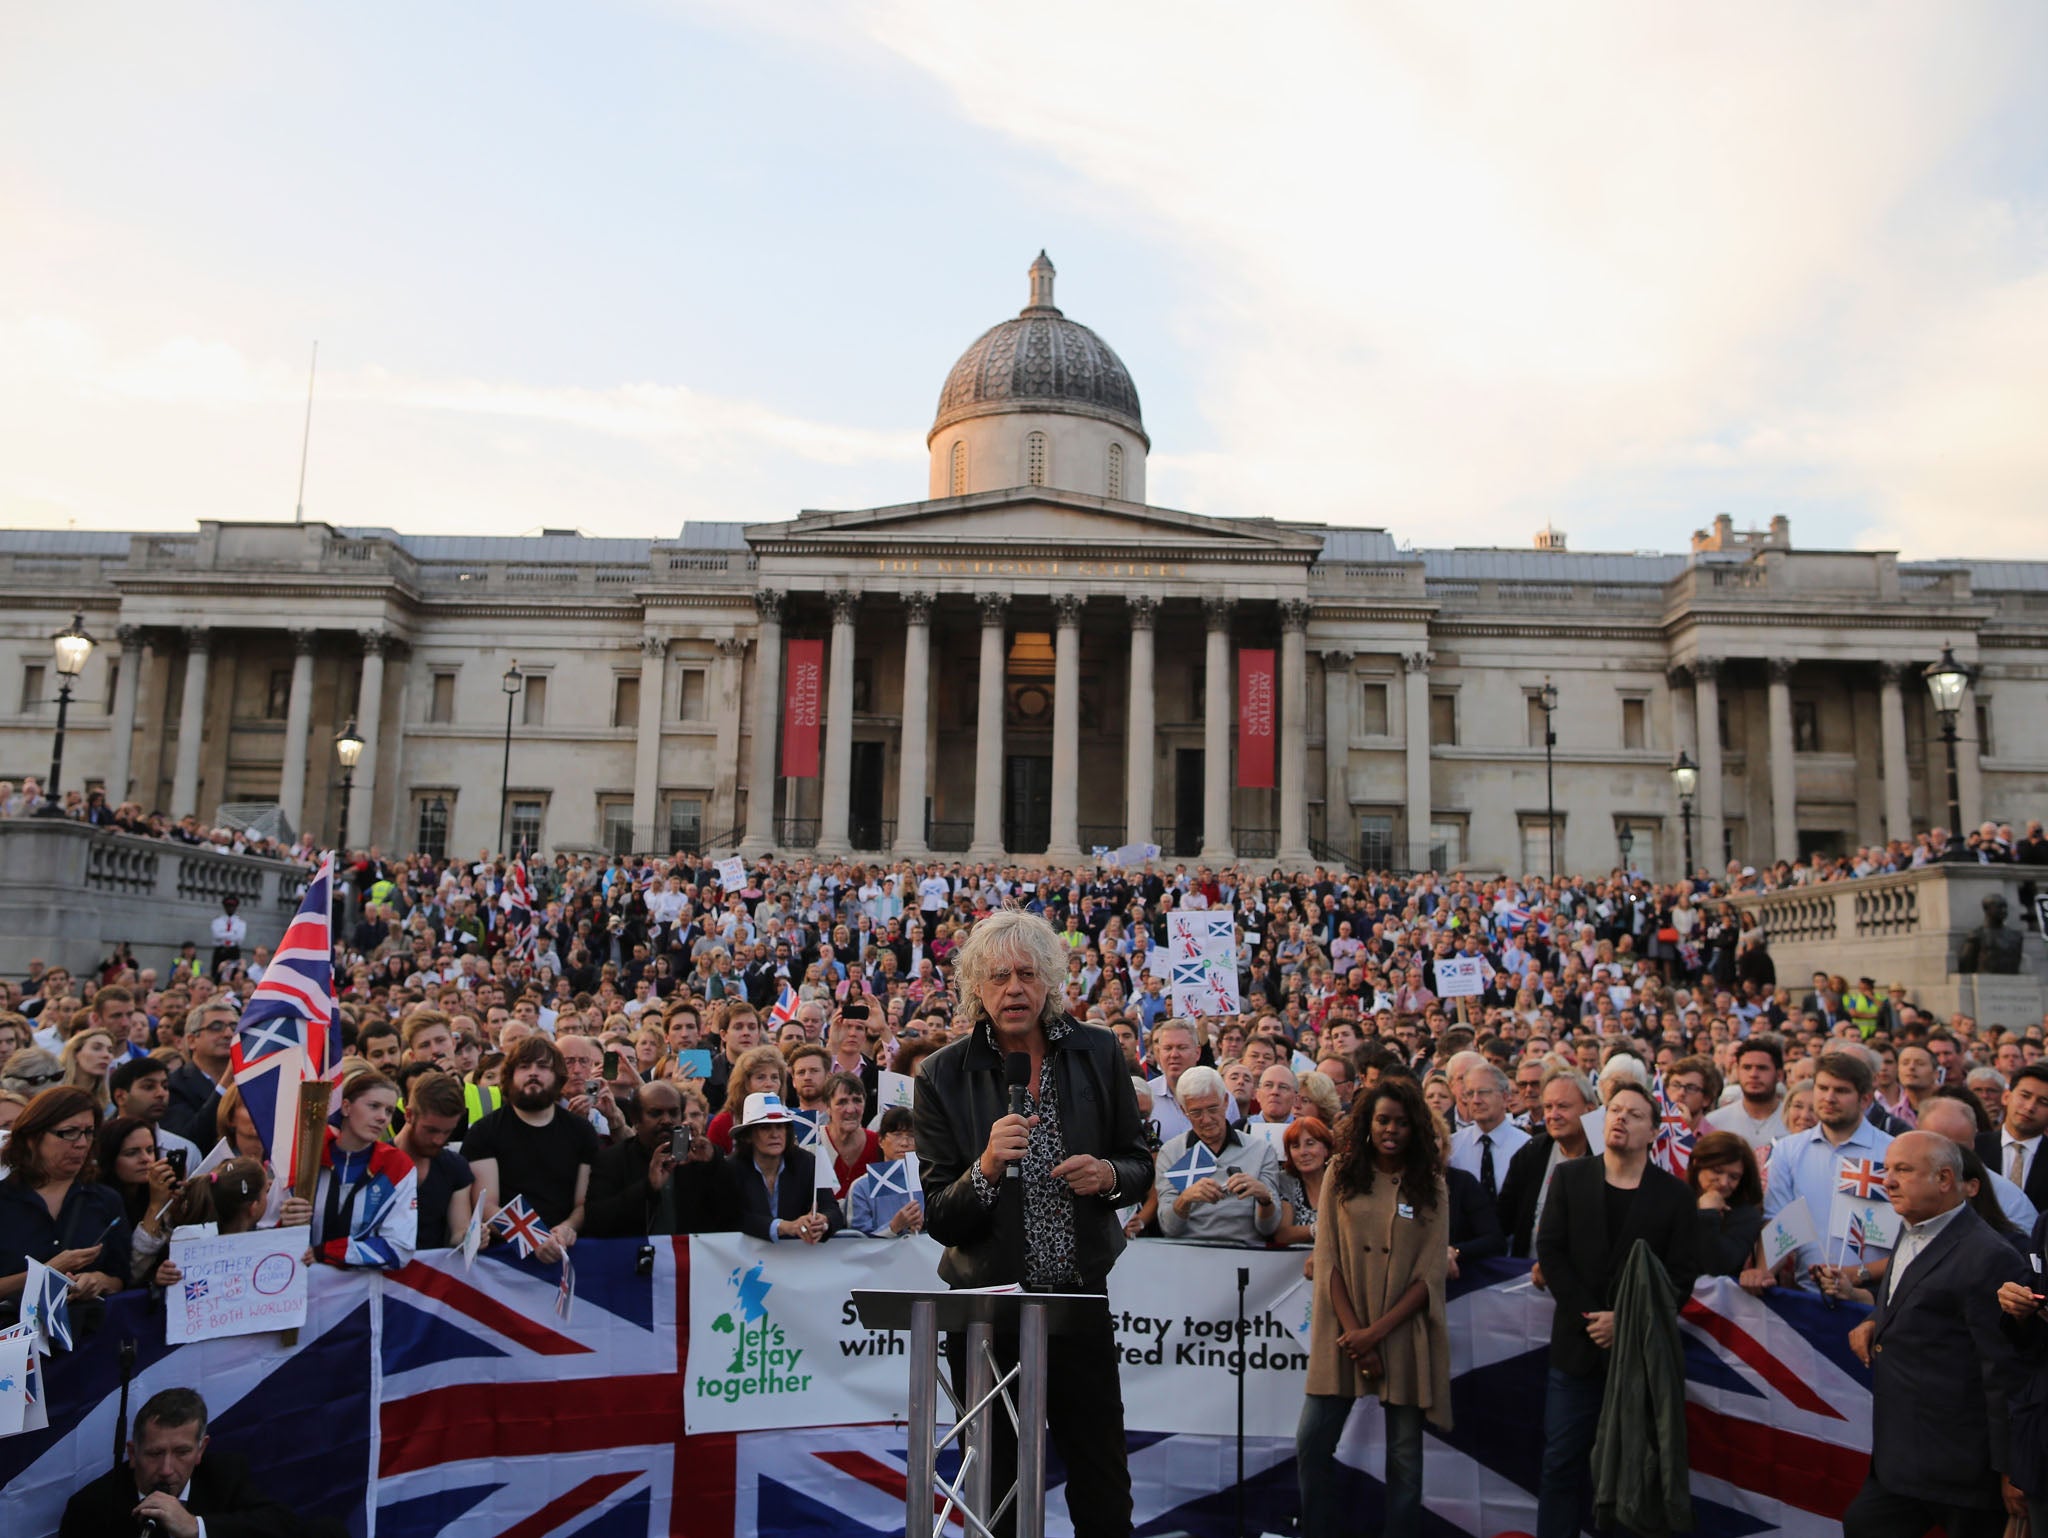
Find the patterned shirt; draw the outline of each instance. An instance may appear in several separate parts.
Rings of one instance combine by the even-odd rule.
[[[1038,1124],[1031,1129],[1020,1173],[1024,1190],[1025,1286],[1032,1291],[1068,1291],[1081,1285],[1072,1194],[1064,1181],[1053,1179],[1051,1171],[1066,1158],[1060,1125],[1053,1051],[1043,1057],[1035,1093],[1025,1091],[1025,1116],[1038,1118]],[[1002,1181],[988,1181],[977,1159],[970,1167],[970,1183],[984,1206],[992,1206],[999,1198]],[[1064,1040],[1074,1026],[1063,1017],[1044,1026],[1049,1047]],[[992,1025],[983,1022],[983,1041],[1000,1056],[1005,1055],[995,1039]]]

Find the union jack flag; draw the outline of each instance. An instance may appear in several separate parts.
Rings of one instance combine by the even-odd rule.
[[[508,874],[499,902],[513,955],[531,958],[538,949],[538,936],[535,921],[535,903],[525,861],[521,858],[515,859]]]
[[[1866,1235],[1861,1212],[1851,1216],[1848,1228],[1848,1240],[1853,1246],[1860,1263],[1864,1259],[1866,1251]]]
[[[1873,1200],[1884,1195],[1884,1163],[1865,1158],[1857,1160],[1842,1160],[1838,1166],[1838,1193],[1852,1195],[1863,1201]]]
[[[1662,1112],[1651,1150],[1652,1161],[1678,1178],[1685,1179],[1696,1138],[1690,1119],[1674,1102],[1661,1100]]]
[[[271,1170],[286,1174],[293,1169],[297,1137],[297,1094],[300,1083],[325,1078],[338,1066],[342,1053],[340,1022],[332,991],[333,971],[331,917],[335,856],[325,854],[292,920],[241,1015],[231,1055],[233,1076],[270,1157]]]
[[[795,1018],[799,1001],[795,991],[786,980],[782,986],[779,997],[769,1012],[769,1018],[772,1026],[777,1027]]]
[[[532,1255],[551,1235],[551,1230],[530,1207],[523,1195],[515,1195],[510,1203],[499,1209],[491,1220],[490,1227],[508,1234],[522,1258]]]

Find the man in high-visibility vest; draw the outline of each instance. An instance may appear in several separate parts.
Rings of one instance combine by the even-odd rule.
[[[1842,1003],[1844,1010],[1856,1025],[1861,1038],[1867,1040],[1874,1034],[1883,1002],[1873,978],[1864,977],[1859,979],[1856,987],[1844,993]]]

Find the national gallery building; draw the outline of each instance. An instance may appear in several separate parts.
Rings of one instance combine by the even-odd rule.
[[[1697,864],[1764,863],[1896,837],[1947,821],[1947,749],[1922,671],[1948,647],[1980,672],[1956,719],[1961,818],[2019,820],[2048,810],[2048,562],[1903,562],[1889,552],[1796,549],[1785,519],[1752,533],[1721,517],[1683,553],[1579,554],[1547,529],[1526,549],[1410,549],[1379,529],[1186,514],[1146,502],[1147,435],[1131,375],[1103,339],[1056,308],[1051,263],[1032,265],[1028,306],[974,340],[940,390],[924,500],[763,524],[686,523],[677,539],[416,536],[377,527],[204,522],[191,534],[0,531],[0,577],[15,596],[0,623],[0,777],[46,774],[61,682],[50,638],[78,613],[98,644],[71,689],[63,784],[205,821],[224,803],[278,803],[293,829],[396,849],[803,850],[827,854],[1076,857],[1096,847],[1156,841],[1172,858],[1523,871],[1563,870],[1606,869],[1623,858],[1667,878],[1684,860],[1676,755],[1699,767],[1689,820]],[[343,830],[337,739],[351,724],[362,742]]]

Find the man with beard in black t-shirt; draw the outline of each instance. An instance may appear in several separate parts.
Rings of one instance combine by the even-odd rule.
[[[588,1120],[568,1114],[558,1103],[567,1077],[564,1059],[552,1040],[535,1035],[516,1041],[503,1066],[503,1082],[508,1088],[507,1103],[480,1119],[470,1128],[462,1150],[472,1169],[488,1220],[502,1206],[520,1195],[549,1228],[552,1236],[537,1253],[542,1261],[552,1261],[573,1245],[583,1224],[586,1192],[600,1145]]]

